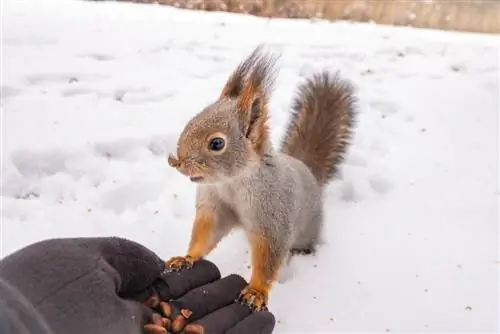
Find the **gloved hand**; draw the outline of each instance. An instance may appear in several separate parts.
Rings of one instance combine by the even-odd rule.
[[[122,238],[74,238],[47,240],[30,245],[0,260],[0,333],[38,333],[57,334],[70,332],[74,334],[103,333],[167,333],[164,327],[173,332],[213,334],[271,334],[275,324],[275,317],[268,311],[253,313],[244,306],[234,301],[246,283],[241,276],[231,275],[222,279],[218,268],[211,262],[204,260],[197,262],[192,269],[168,273],[164,271],[164,262],[150,250],[137,243]]]

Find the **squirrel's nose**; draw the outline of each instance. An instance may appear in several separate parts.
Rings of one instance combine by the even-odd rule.
[[[179,168],[181,166],[182,162],[180,159],[176,158],[173,154],[169,154],[168,158],[168,162],[171,167],[175,168]]]

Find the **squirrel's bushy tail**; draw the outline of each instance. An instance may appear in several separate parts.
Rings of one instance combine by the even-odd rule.
[[[281,151],[302,161],[309,167],[316,178],[323,185],[329,182],[337,172],[339,164],[343,162],[345,153],[352,137],[356,114],[355,105],[357,101],[354,95],[354,88],[349,82],[342,79],[339,74],[323,71],[313,75],[298,87],[292,106],[292,118],[282,142]]]

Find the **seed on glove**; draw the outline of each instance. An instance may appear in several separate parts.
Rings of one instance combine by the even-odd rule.
[[[151,318],[152,323],[156,325],[162,326],[163,324],[163,319],[161,315],[157,313],[153,313],[152,317]]]
[[[164,316],[169,317],[172,313],[172,308],[168,303],[164,302],[160,302],[160,308]]]
[[[184,332],[187,334],[201,334],[205,333],[205,329],[202,325],[196,324],[189,324],[184,328]]]
[[[167,330],[163,327],[159,325],[152,324],[148,324],[144,326],[144,328],[145,332],[149,334],[167,334]]]
[[[144,330],[149,334],[167,334],[170,327],[170,320],[164,317],[157,313],[153,313],[151,317],[151,323],[144,326]]]
[[[184,309],[184,308],[180,310],[180,312],[184,318],[189,319],[191,316],[193,312],[191,310],[187,309]]]
[[[172,321],[172,327],[171,327],[174,332],[179,332],[186,326],[187,320],[187,319],[183,317],[185,316],[179,315]]]
[[[148,298],[144,303],[147,306],[151,308],[156,308],[159,306],[160,302],[160,297],[156,294],[154,294]]]
[[[166,318],[162,318],[162,325],[163,327],[168,329],[169,327],[170,329],[171,323],[170,319]]]

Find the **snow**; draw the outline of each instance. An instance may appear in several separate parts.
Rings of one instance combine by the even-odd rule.
[[[288,119],[288,108],[296,85],[311,71],[324,68],[338,69],[357,85],[360,101],[359,124],[341,176],[328,187],[324,243],[316,256],[294,258],[285,281],[275,284],[270,297],[270,307],[278,319],[275,333],[338,332],[498,332],[499,237],[498,220],[498,186],[499,36],[434,31],[350,23],[276,19],[272,20],[234,14],[195,12],[155,5],[57,0],[4,0],[2,48],[2,257],[44,238],[117,235],[141,242],[164,258],[185,253],[194,211],[194,185],[167,165],[166,159],[186,121],[217,97],[229,73],[256,45],[262,42],[281,55],[277,88],[271,103],[273,140],[279,140]],[[234,232],[208,258],[218,264],[224,275],[234,272],[249,278],[248,247],[241,232]]]

